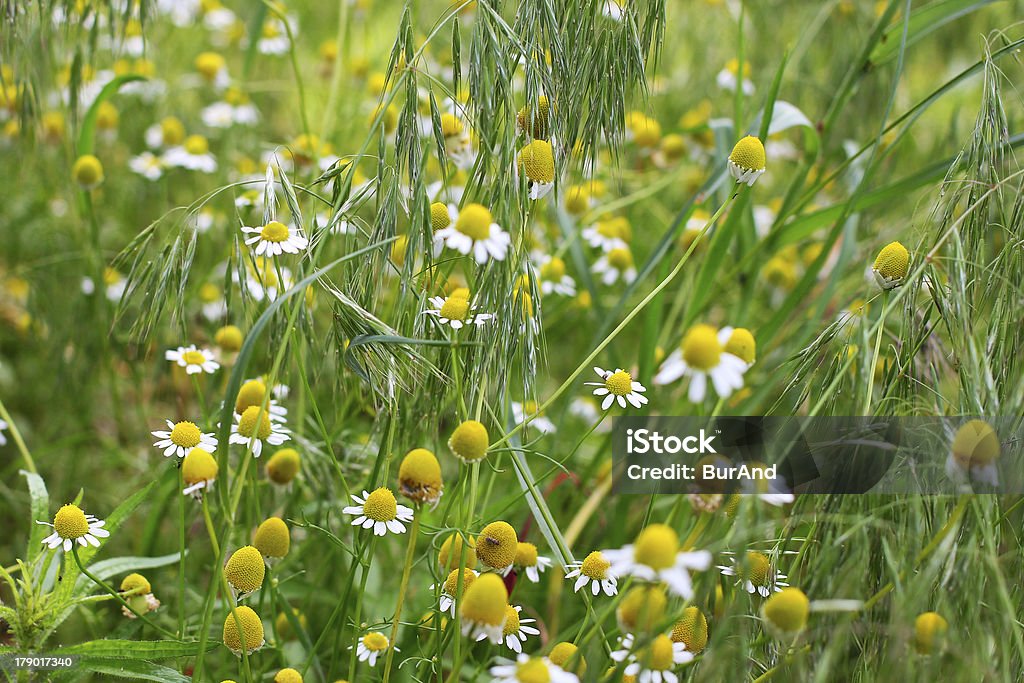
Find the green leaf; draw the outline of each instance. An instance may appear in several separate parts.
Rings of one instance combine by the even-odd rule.
[[[912,11],[908,21],[906,43],[908,47],[939,28],[986,5],[991,4],[995,0],[938,0]],[[899,52],[904,21],[901,19],[884,31],[880,40],[870,55],[869,60],[872,65],[881,65],[895,58]]]
[[[133,81],[148,80],[143,76],[136,74],[125,74],[116,77],[104,86],[90,107],[83,121],[79,136],[77,148],[79,156],[91,154],[94,147],[95,129],[100,105],[119,90],[122,85]]]
[[[49,498],[47,489],[44,481],[40,475],[23,470],[19,472],[26,477],[31,501],[31,526],[29,535],[28,546],[26,553],[29,563],[33,561],[42,548],[42,540],[47,534],[48,527],[37,523],[49,520]]]
[[[176,670],[163,666],[142,661],[129,661],[113,662],[109,660],[86,658],[82,658],[76,665],[75,671],[79,673],[83,670],[115,677],[136,680],[156,681],[166,683],[191,683],[192,679],[183,675]]]
[[[53,656],[78,655],[92,659],[121,660],[159,660],[195,656],[199,649],[199,641],[186,641],[164,640],[151,641],[108,639],[99,639],[59,648],[53,652]],[[220,645],[215,642],[207,643],[207,653]]]

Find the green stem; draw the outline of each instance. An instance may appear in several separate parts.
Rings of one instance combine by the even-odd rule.
[[[26,469],[33,474],[38,474],[34,461],[17,427],[6,408],[1,398],[0,400],[0,419],[5,421],[16,446],[24,461]]]
[[[888,290],[883,291],[883,299],[882,308],[877,326],[878,327],[876,337],[872,358],[867,370],[868,374],[868,383],[863,405],[862,414],[866,416],[870,414],[869,412],[871,404],[875,374],[875,369],[879,360],[881,343],[884,329],[885,318],[887,313],[888,295]]]
[[[402,609],[406,594],[415,554],[415,546],[419,528],[422,509],[418,506],[410,529],[404,567],[395,610],[389,647],[386,660],[383,679],[384,683],[388,683],[392,666]]]

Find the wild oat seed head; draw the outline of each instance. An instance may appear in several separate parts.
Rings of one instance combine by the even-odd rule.
[[[788,587],[774,594],[766,600],[762,608],[764,618],[774,627],[785,634],[791,634],[801,631],[806,624],[809,613],[809,601],[806,595],[798,588]]]
[[[263,556],[273,558],[283,558],[288,554],[290,547],[290,535],[288,527],[284,521],[278,517],[270,517],[260,524],[254,533],[253,544]]]
[[[488,431],[484,425],[476,420],[468,420],[461,423],[453,432],[448,442],[449,447],[456,456],[466,462],[479,461],[485,457],[490,444]]]
[[[718,366],[723,349],[719,341],[717,331],[714,327],[704,324],[697,324],[689,329],[682,342],[681,347],[683,359],[689,366],[702,371],[707,371]]]
[[[85,513],[77,506],[73,504],[65,504],[59,509],[55,515],[53,524],[55,532],[63,539],[76,539],[86,535],[89,531],[89,525]]]
[[[263,556],[257,547],[249,545],[240,548],[233,553],[226,564],[224,570],[224,575],[230,585],[241,593],[250,593],[259,589],[262,585],[265,575],[265,566]]]
[[[193,447],[186,455],[182,463],[182,474],[184,482],[190,486],[197,483],[216,479],[218,471],[218,463],[211,453],[200,447]]]
[[[465,592],[461,603],[460,612],[463,619],[493,627],[503,625],[507,615],[507,607],[508,593],[503,580],[500,576],[494,573],[485,573],[476,578]]]
[[[681,642],[685,644],[687,650],[695,654],[700,653],[706,646],[708,635],[708,627],[705,615],[695,606],[689,606],[684,611],[682,616],[673,627],[671,638],[674,642]]]
[[[243,650],[250,654],[261,648],[264,643],[264,631],[262,623],[258,615],[249,606],[237,606],[233,613],[229,613],[225,620],[223,632],[223,641],[228,648],[237,655],[241,654]],[[239,630],[244,632],[244,645],[240,637]],[[235,619],[236,613],[238,618],[237,623]]]
[[[478,559],[486,565],[496,569],[502,569],[513,564],[518,547],[518,541],[516,533],[512,526],[503,521],[495,521],[484,527],[477,539],[476,551]]]
[[[266,468],[267,475],[274,483],[282,485],[290,483],[295,477],[301,469],[301,456],[295,449],[289,448],[282,448],[274,453],[267,463]]]
[[[429,450],[422,448],[417,448],[407,452],[400,465],[398,474],[399,490],[403,496],[415,502],[422,503],[435,503],[440,497],[443,487],[442,475],[440,465],[435,455]]]

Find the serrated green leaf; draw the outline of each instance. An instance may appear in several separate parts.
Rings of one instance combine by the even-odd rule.
[[[49,521],[49,498],[47,489],[44,481],[40,475],[23,470],[19,472],[25,476],[28,485],[31,503],[31,526],[26,554],[30,564],[42,549],[42,540],[47,534],[47,527],[36,522]]]
[[[142,661],[127,661],[115,662],[108,660],[89,658],[82,658],[76,665],[76,671],[84,670],[116,677],[134,680],[156,681],[164,683],[191,683],[192,679],[171,668]]]
[[[195,656],[199,649],[199,641],[186,641],[164,640],[153,641],[137,640],[99,639],[59,648],[53,652],[53,656],[79,655],[93,659],[122,660],[159,660]],[[206,645],[208,652],[218,647],[218,643],[212,641]]]

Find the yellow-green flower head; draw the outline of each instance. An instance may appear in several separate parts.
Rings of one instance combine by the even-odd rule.
[[[124,578],[120,585],[120,593],[134,596],[139,595],[144,595],[152,592],[151,584],[143,575],[136,573],[131,573]]]
[[[216,81],[218,77],[226,68],[226,64],[223,56],[215,52],[202,52],[195,58],[194,63],[195,68],[206,81],[212,83]]]
[[[233,553],[226,564],[224,570],[224,576],[233,589],[242,594],[254,592],[262,586],[265,574],[265,566],[263,556],[257,547],[249,545],[240,548]]]
[[[582,654],[578,652],[578,647],[570,642],[564,641],[556,644],[552,649],[548,658],[550,662],[564,670],[575,674],[581,678],[585,675],[587,664]]]
[[[440,548],[438,556],[439,568],[443,571],[450,571],[458,568],[461,562],[463,567],[473,569],[477,564],[476,541],[470,536],[463,552],[463,539],[461,534],[456,532],[445,539]]]
[[[894,241],[885,246],[876,257],[872,269],[876,280],[881,288],[888,290],[900,285],[907,276],[909,268],[909,252],[900,242]]]
[[[591,202],[591,196],[587,187],[583,185],[574,185],[567,190],[565,195],[564,204],[566,211],[573,216],[578,216],[583,214],[589,209]]]
[[[490,444],[488,431],[483,424],[475,420],[468,420],[461,423],[453,432],[448,442],[449,447],[455,455],[465,462],[472,462],[481,460],[486,456]]]
[[[290,547],[290,535],[288,527],[283,520],[278,517],[270,517],[259,525],[254,534],[253,544],[264,557],[275,558],[283,558],[288,554]]]
[[[547,139],[550,132],[550,105],[547,96],[541,95],[538,99],[535,107],[525,106],[517,112],[517,124],[521,131],[528,132],[534,139]]]
[[[543,140],[534,140],[520,150],[517,157],[517,168],[519,172],[525,174],[526,178],[533,183],[546,184],[553,183],[555,170],[552,146],[550,142]]]
[[[200,447],[193,447],[186,455],[182,463],[182,474],[184,482],[190,486],[200,483],[214,480],[218,472],[218,465],[216,460],[210,452]]]
[[[789,587],[774,594],[766,600],[762,607],[762,616],[766,621],[771,629],[783,636],[791,636],[802,631],[806,624],[808,618],[810,605],[807,597],[799,588]]]
[[[400,493],[414,502],[421,503],[436,504],[442,494],[443,488],[442,474],[438,460],[432,452],[423,448],[417,448],[408,452],[400,464],[398,475]]]
[[[486,525],[477,538],[476,552],[478,559],[486,565],[495,569],[504,569],[512,565],[515,559],[518,548],[518,540],[516,532],[511,525],[503,521],[496,521]]]
[[[756,356],[756,342],[751,332],[745,328],[734,328],[729,335],[724,345],[724,351],[738,357],[749,365],[754,363]]]
[[[668,161],[672,162],[677,161],[685,155],[687,147],[684,136],[674,133],[664,136],[661,140],[659,148],[664,158]]]
[[[460,607],[464,633],[485,634],[496,644],[502,641],[504,634],[504,628],[507,617],[508,593],[502,578],[497,573],[485,573],[476,578],[465,592]]]
[[[77,506],[73,504],[65,504],[59,509],[55,515],[53,525],[55,531],[61,538],[68,539],[77,539],[86,535],[89,533],[89,525],[86,514]]]
[[[448,206],[442,202],[435,202],[430,205],[431,217],[431,223],[432,231],[436,232],[449,226],[452,221],[450,212]]]
[[[960,427],[956,433],[952,445],[952,454],[957,464],[965,470],[970,467],[984,467],[989,465],[999,458],[1001,451],[1001,445],[997,434],[989,423],[980,419],[972,419]]]
[[[657,628],[664,620],[668,601],[665,588],[659,585],[648,585],[646,586],[635,586],[628,591],[618,606],[616,611],[617,619],[622,630],[631,633],[641,633],[650,632]]]
[[[460,594],[459,590],[459,570],[457,569],[451,571],[443,584],[442,589],[443,593],[454,599],[462,595],[477,578],[477,573],[468,567],[462,570],[462,580],[461,578],[462,591]]]
[[[279,671],[274,678],[274,683],[303,683],[303,677],[298,671],[292,668],[286,668]]]
[[[242,414],[250,407],[258,407],[262,406],[266,393],[266,387],[264,383],[257,379],[246,381],[241,387],[236,398],[235,413]]]
[[[919,615],[915,621],[915,648],[919,654],[928,655],[941,650],[943,645],[948,627],[948,623],[942,616],[935,612],[926,612]]]
[[[442,134],[444,138],[456,138],[462,135],[465,129],[464,125],[460,119],[452,113],[446,113],[441,115],[440,121]]]
[[[751,187],[766,170],[766,157],[764,145],[758,137],[748,135],[736,143],[728,159],[728,166],[731,174],[738,183],[744,183]]]
[[[653,148],[657,146],[661,139],[661,125],[654,119],[644,115],[633,118],[630,127],[630,132],[636,145],[642,148]]]
[[[682,617],[674,624],[671,636],[672,641],[685,643],[687,651],[698,654],[705,648],[708,637],[708,627],[706,618],[699,608],[690,605],[684,611]]]
[[[374,110],[369,118],[368,123],[372,126],[377,117],[381,116],[382,123],[385,134],[390,134],[394,132],[397,126],[398,118],[398,109],[393,105],[384,106],[384,104],[380,104]]]
[[[276,618],[274,624],[274,629],[277,637],[283,641],[291,640],[295,638],[295,634],[290,621],[286,613],[280,612]],[[292,608],[292,614],[298,622],[303,630],[308,631],[308,620],[304,614],[297,608]]]
[[[459,212],[455,224],[455,230],[477,241],[486,240],[490,234],[490,227],[494,221],[491,211],[486,207],[478,203],[468,203]]]
[[[244,652],[251,654],[261,648],[265,644],[263,624],[258,615],[249,606],[240,606],[235,608],[234,613],[229,613],[225,621],[223,631],[223,642],[233,653],[239,656]],[[234,615],[238,617],[237,622]]]
[[[244,336],[240,329],[234,325],[227,325],[222,327],[215,333],[214,340],[218,347],[223,351],[229,353],[234,353],[240,350],[244,340]]]
[[[291,482],[299,472],[301,467],[301,456],[295,449],[289,448],[284,448],[275,452],[266,465],[267,476],[276,484],[285,485]]]
[[[95,188],[103,182],[104,178],[104,173],[102,164],[98,158],[91,154],[87,154],[79,157],[74,163],[72,169],[72,176],[76,183],[83,189],[89,190]]]

